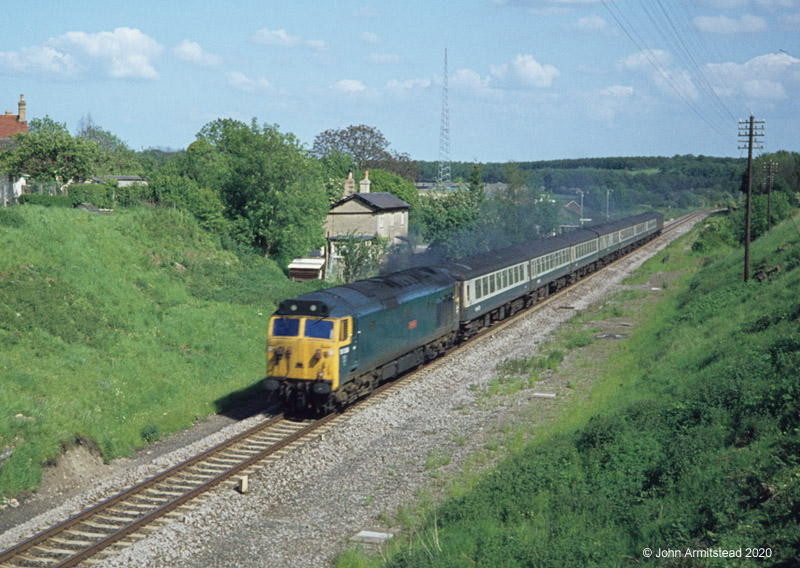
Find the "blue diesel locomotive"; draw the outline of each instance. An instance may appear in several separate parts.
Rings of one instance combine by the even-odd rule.
[[[343,408],[372,391],[380,384],[441,355],[455,344],[468,338],[494,322],[507,318],[651,240],[661,233],[664,217],[659,213],[646,213],[629,218],[446,263],[436,267],[420,267],[306,294],[282,302],[269,321],[267,349],[267,374],[262,387],[278,396],[287,409],[298,410],[311,409],[321,414]]]

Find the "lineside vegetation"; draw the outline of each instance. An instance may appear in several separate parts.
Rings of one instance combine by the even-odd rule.
[[[23,206],[0,210],[0,236],[5,243],[0,268],[0,497],[37,489],[44,463],[57,461],[63,449],[80,440],[99,452],[106,461],[130,454],[133,449],[187,426],[208,414],[221,411],[237,397],[252,395],[249,389],[263,376],[265,324],[279,300],[313,289],[313,285],[289,282],[275,262],[258,254],[223,250],[217,237],[201,228],[194,216],[176,209],[118,209],[112,217],[71,209]]]
[[[409,526],[409,536],[392,546],[383,560],[348,551],[337,566],[443,567],[448,566],[626,566],[649,562],[659,565],[678,565],[681,561],[643,557],[643,551],[770,548],[769,558],[735,558],[736,566],[791,566],[800,555],[800,297],[800,220],[797,214],[753,243],[754,265],[762,267],[762,277],[741,282],[742,251],[725,243],[736,241],[732,233],[719,240],[720,231],[732,231],[727,221],[710,220],[692,251],[683,240],[648,262],[637,278],[645,281],[664,269],[664,262],[681,269],[683,275],[659,292],[665,300],[651,304],[637,319],[635,331],[606,362],[591,369],[600,376],[588,397],[574,402],[555,425],[512,453],[490,473],[468,483],[455,481],[453,495],[438,506],[428,506],[419,521]],[[726,566],[729,559],[707,557],[701,560],[684,558],[688,565]],[[526,371],[529,361],[504,364],[502,371]]]

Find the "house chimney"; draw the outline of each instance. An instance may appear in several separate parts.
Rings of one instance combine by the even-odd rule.
[[[365,171],[365,175],[364,179],[360,181],[359,188],[359,192],[362,193],[370,193],[370,187],[371,183],[368,177],[368,171]]]
[[[18,117],[17,121],[21,123],[26,123],[26,103],[24,99],[24,95],[21,93],[20,98],[18,105]]]
[[[355,193],[355,183],[353,177],[353,173],[351,169],[348,173],[348,177],[344,183],[344,197],[347,197]]]

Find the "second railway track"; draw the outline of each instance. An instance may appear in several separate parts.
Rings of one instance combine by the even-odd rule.
[[[275,416],[219,444],[71,517],[64,521],[0,553],[0,568],[57,567],[88,565],[144,537],[159,519],[176,518],[192,508],[192,501],[216,487],[232,488],[239,484],[241,476],[264,464],[290,446],[331,424],[339,415],[331,414],[320,419],[300,422],[288,420],[282,415]],[[478,338],[493,333],[531,312],[527,310],[480,333]],[[693,213],[663,227],[665,233],[698,216]],[[400,380],[378,389],[368,401],[375,402],[381,398],[381,393],[398,385]],[[554,300],[571,287],[546,298],[532,308],[540,307]],[[601,269],[581,281],[601,273]]]

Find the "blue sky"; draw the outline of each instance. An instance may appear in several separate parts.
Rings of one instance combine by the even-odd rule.
[[[49,116],[75,132],[82,115],[124,140],[133,148],[188,146],[203,125],[221,116],[276,125],[310,147],[319,132],[361,123],[379,128],[395,150],[423,160],[438,160],[444,51],[447,46],[451,160],[498,162],[605,156],[697,154],[738,157],[737,121],[752,114],[765,121],[764,151],[798,150],[800,123],[800,0],[491,0],[372,2],[358,1],[209,1],[61,2],[30,0],[4,8],[4,32],[0,37],[0,109],[16,111],[19,94],[25,93],[29,118]]]

